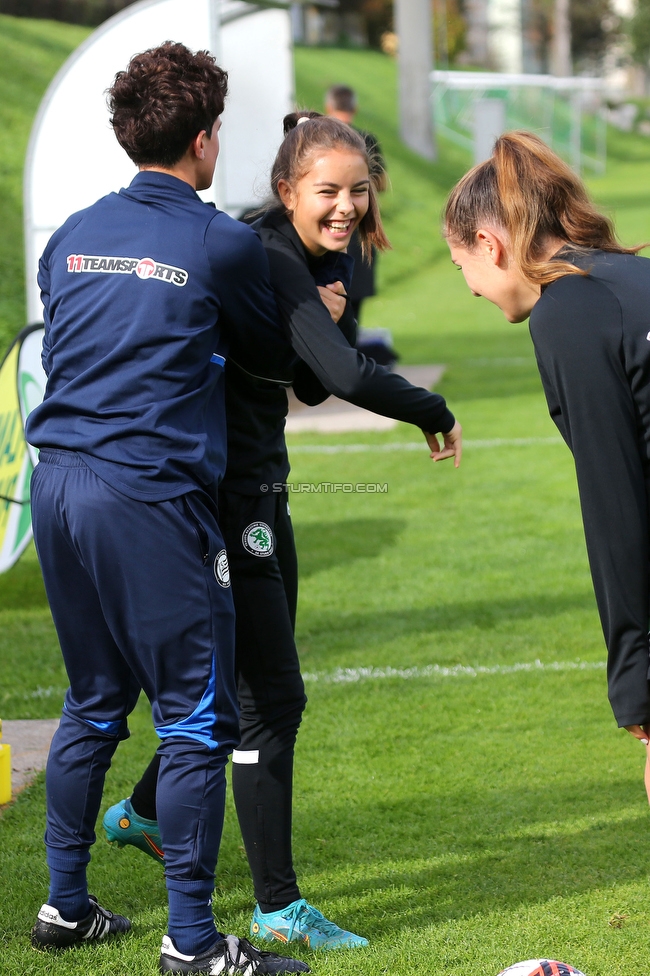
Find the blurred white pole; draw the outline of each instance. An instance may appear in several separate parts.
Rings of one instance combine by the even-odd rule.
[[[576,90],[571,93],[571,128],[570,132],[571,160],[572,166],[576,173],[581,174],[582,154],[581,136],[582,130],[582,95],[580,91]]]
[[[568,77],[572,75],[571,47],[571,30],[569,14],[569,0],[554,0],[554,16],[552,49],[551,53],[552,73],[559,77]]]
[[[436,156],[433,128],[430,74],[432,70],[432,24],[430,0],[395,0],[395,23],[399,41],[398,59],[399,115],[400,136],[408,147],[426,159],[434,160]]]
[[[219,65],[222,66],[221,33],[221,17],[220,0],[209,0],[208,14],[209,18],[209,49]],[[226,197],[225,176],[225,166],[217,164],[214,174],[212,185],[209,191],[212,200],[219,209],[223,209]],[[224,149],[227,145],[228,139],[227,128],[220,134],[220,152],[222,156],[222,164],[225,153]]]
[[[505,101],[500,98],[477,98],[474,102],[474,163],[477,164],[490,158],[496,141],[505,130],[506,126]]]

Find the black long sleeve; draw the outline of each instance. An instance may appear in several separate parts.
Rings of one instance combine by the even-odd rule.
[[[323,385],[308,365],[301,360],[296,363],[294,371],[293,391],[298,400],[309,406],[315,406],[325,401],[330,396],[329,392]]]
[[[285,331],[282,338],[291,356],[292,381],[296,395],[306,403],[317,404],[331,393],[382,415],[412,423],[430,433],[451,431],[455,421],[441,396],[411,385],[401,376],[394,374],[358,353],[351,343],[355,333],[355,324],[349,304],[339,324],[334,323],[317,290],[317,283],[326,284],[340,279],[349,285],[351,262],[349,256],[328,252],[319,259],[308,255],[290,222],[280,213],[271,211],[252,225],[259,233],[269,259],[270,276]],[[258,377],[268,375],[263,369],[253,376],[249,367],[242,368],[232,355],[226,363],[226,409],[228,421],[228,463],[222,487],[245,494],[264,494],[286,480],[290,468],[283,431],[288,404],[285,390],[277,384]]]
[[[291,240],[295,232],[286,218],[272,213],[256,224],[268,256],[272,283],[280,312],[288,326],[293,348],[330,393],[380,415],[413,424],[430,433],[449,432],[455,421],[442,396],[410,384],[405,378],[378,365],[351,346],[330,316],[321,300],[301,246]]]
[[[608,681],[610,702],[619,725],[643,724],[650,720],[650,698],[648,681],[649,561],[650,555],[647,489],[647,453],[641,416],[647,413],[649,397],[647,382],[639,382],[641,370],[648,370],[639,357],[649,358],[650,346],[645,334],[650,326],[650,312],[647,300],[650,289],[650,264],[643,259],[597,253],[594,273],[600,277],[569,275],[550,284],[532,312],[530,327],[550,413],[574,456],[589,560],[600,617],[608,650]],[[626,287],[626,280],[633,282],[635,271],[646,283],[635,291]]]
[[[303,360],[299,359],[296,364],[294,370],[293,390],[299,401],[311,406],[318,405],[328,398],[330,394],[328,389],[321,382],[310,367]],[[353,314],[351,302],[348,300],[343,314],[336,324],[348,343],[353,346],[356,342],[357,324]]]

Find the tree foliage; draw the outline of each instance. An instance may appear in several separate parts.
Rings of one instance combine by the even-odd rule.
[[[634,61],[647,68],[650,60],[650,0],[637,0],[635,13],[629,23],[629,33],[631,44],[631,53]]]
[[[434,59],[437,66],[443,66],[454,63],[459,53],[464,50],[467,30],[466,22],[460,11],[457,0],[433,0],[433,8],[432,12],[434,40]]]
[[[571,46],[573,62],[580,67],[597,67],[601,62],[609,46],[617,37],[619,24],[611,0],[570,0]]]
[[[134,0],[0,0],[0,13],[16,16],[47,19],[89,26],[97,26],[120,10],[134,2]]]
[[[598,70],[609,46],[617,39],[620,29],[619,19],[614,11],[611,0],[570,0],[569,13],[571,36],[571,58],[577,70]],[[551,49],[553,41],[555,5],[554,0],[527,0],[523,5],[523,27],[530,54],[536,65],[535,70],[547,71],[551,69]],[[641,0],[649,4],[650,0]]]
[[[453,64],[465,45],[466,21],[462,13],[461,0],[431,0],[434,60],[437,65]],[[339,8],[341,12],[353,11],[361,14],[366,26],[369,45],[379,50],[382,35],[394,29],[394,13],[393,0],[339,0]]]
[[[379,49],[382,35],[387,32],[393,30],[393,0],[341,0],[341,9],[346,4],[354,4],[354,9],[358,10],[364,18],[367,30],[369,43],[372,48]]]
[[[617,32],[617,19],[612,7],[612,0],[571,0],[570,13],[572,40],[572,57],[579,66],[597,66]],[[44,18],[91,26],[96,26],[135,0],[0,0],[0,13],[30,17]],[[437,64],[453,63],[465,46],[466,24],[462,0],[431,0],[434,25],[434,55]],[[364,20],[370,46],[379,49],[382,34],[393,29],[393,0],[340,0],[339,11],[360,13]],[[525,25],[536,48],[540,65],[547,69],[553,22],[553,0],[528,0],[524,5]],[[637,0],[637,12],[630,24],[634,58],[645,64],[650,56],[650,0]]]

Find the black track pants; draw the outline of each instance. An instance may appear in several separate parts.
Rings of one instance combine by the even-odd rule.
[[[255,497],[222,491],[219,500],[219,520],[228,553],[236,615],[236,654],[241,742],[233,754],[233,791],[239,822],[253,878],[255,896],[263,912],[274,911],[301,897],[292,861],[291,838],[293,759],[295,740],[306,701],[293,634],[297,599],[297,563],[286,493]],[[133,792],[132,803],[139,815],[155,819],[156,756]]]

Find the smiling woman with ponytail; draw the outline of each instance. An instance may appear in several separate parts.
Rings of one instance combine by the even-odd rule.
[[[445,233],[454,263],[461,269],[472,292],[497,304],[511,323],[530,318],[530,328],[550,414],[574,455],[591,572],[608,651],[609,696],[616,719],[647,747],[650,730],[649,652],[650,560],[650,261],[636,254],[642,247],[626,248],[617,241],[611,220],[594,207],[581,180],[548,146],[529,132],[510,132],[497,139],[492,157],[469,171],[452,190],[445,210]]]
[[[227,554],[236,615],[235,638],[241,741],[233,756],[232,789],[257,901],[249,930],[259,941],[298,941],[321,951],[353,949],[367,945],[367,940],[329,920],[302,896],[292,858],[292,803],[294,747],[306,700],[294,635],[298,585],[298,568],[288,502],[289,459],[284,434],[288,403],[285,385],[245,370],[231,355],[225,367],[225,401],[228,420],[228,465],[219,489],[219,517]],[[356,405],[421,428],[434,461],[461,458],[462,430],[441,395],[416,386],[365,356],[355,348],[356,324],[346,293],[354,263],[346,248],[357,228],[365,247],[388,248],[374,191],[377,174],[364,139],[344,122],[304,110],[284,118],[284,138],[270,173],[274,204],[253,223],[267,254],[269,275],[289,348],[289,377],[296,398],[317,405],[332,392]],[[108,838],[120,845],[133,845],[163,863],[162,837],[158,834],[156,797],[160,757],[157,753],[129,798],[113,805],[103,818]]]

